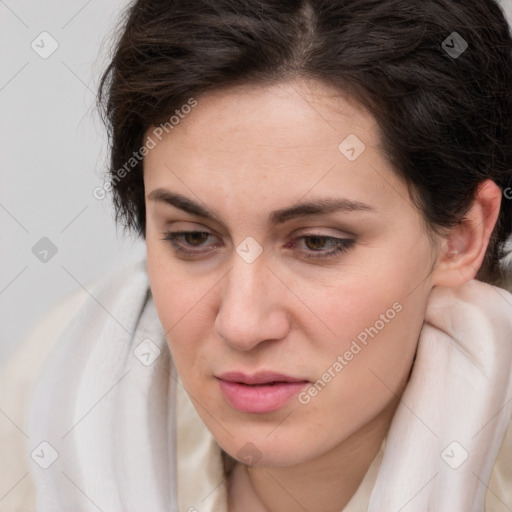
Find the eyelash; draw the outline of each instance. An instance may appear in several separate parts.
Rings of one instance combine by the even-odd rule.
[[[303,253],[303,257],[307,259],[326,259],[333,258],[338,255],[347,252],[354,244],[356,240],[335,237],[312,233],[295,238],[294,241],[310,238],[318,238],[326,242],[329,241],[335,244],[336,248],[331,251],[314,251],[308,254],[304,254],[304,251],[298,251]],[[169,242],[175,252],[181,254],[189,256],[194,255],[199,255],[199,251],[192,251],[185,249],[179,244],[178,240],[182,239],[188,235],[194,235],[201,234],[210,235],[210,233],[202,231],[176,231],[174,232],[165,232],[163,240]],[[197,246],[189,246],[192,247],[199,247]]]

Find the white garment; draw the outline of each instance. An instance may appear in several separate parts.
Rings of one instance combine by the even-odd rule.
[[[87,300],[64,332],[45,365],[31,403],[28,451],[32,453],[31,472],[37,491],[37,512],[134,511],[227,512],[227,492],[220,449],[202,422],[177,377],[149,291],[145,261],[123,270],[93,293],[96,300]],[[433,288],[411,378],[391,425],[389,435],[359,488],[343,512],[360,512],[370,501],[368,511],[469,512],[484,510],[485,489],[511,419],[512,319],[512,293],[474,280],[457,289]],[[461,460],[462,449],[457,445],[447,446],[456,440],[470,455],[457,470],[449,466]],[[509,479],[502,488],[512,485]],[[46,470],[42,468],[56,458]]]

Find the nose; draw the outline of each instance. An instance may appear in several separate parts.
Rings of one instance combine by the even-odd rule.
[[[287,335],[289,328],[289,320],[285,301],[288,290],[267,266],[263,254],[255,262],[247,263],[235,253],[233,265],[222,281],[220,303],[215,322],[215,327],[218,335],[229,345],[237,350],[248,351],[265,341],[282,339]]]

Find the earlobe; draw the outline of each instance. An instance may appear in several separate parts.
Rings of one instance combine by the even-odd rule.
[[[455,287],[475,278],[482,264],[488,246],[489,240],[498,218],[502,199],[502,193],[500,187],[494,182],[488,179],[482,182],[478,187],[472,206],[461,222],[453,228],[444,239],[433,278],[434,285]]]

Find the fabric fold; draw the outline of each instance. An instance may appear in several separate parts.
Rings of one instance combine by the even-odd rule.
[[[417,348],[417,355],[411,376],[390,426],[386,449],[367,511],[442,512],[462,511],[469,512],[482,512],[489,478],[511,417],[512,381],[512,295],[507,291],[478,281],[472,280],[456,288],[436,287],[432,290]]]

